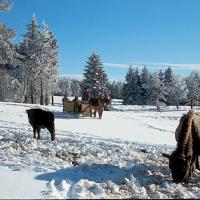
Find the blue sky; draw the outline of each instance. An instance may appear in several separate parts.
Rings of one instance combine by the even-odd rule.
[[[127,67],[131,64],[140,68],[145,64],[152,72],[162,68],[165,69],[167,65],[171,65],[174,69],[175,73],[184,76],[188,75],[193,68],[197,70],[200,66],[200,0],[12,0],[14,6],[9,12],[0,14],[0,20],[4,22],[8,27],[16,29],[17,33],[15,41],[19,42],[22,36],[26,31],[26,25],[31,22],[32,12],[36,13],[36,17],[39,24],[45,21],[49,26],[50,30],[54,32],[59,44],[60,61],[59,74],[64,75],[76,74],[81,75],[88,57],[95,51],[102,59],[105,64],[104,68],[110,79],[123,80],[127,71]]]

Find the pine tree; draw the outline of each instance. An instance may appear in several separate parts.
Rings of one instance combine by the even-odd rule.
[[[83,85],[82,87],[90,88],[91,96],[96,97],[99,95],[107,94],[109,93],[108,89],[106,85],[108,80],[107,78],[107,74],[105,72],[103,68],[103,65],[100,56],[95,53],[93,53],[88,59],[87,63],[85,67],[83,75],[84,75]]]
[[[112,81],[114,82],[109,83],[111,82],[108,82],[107,86],[110,92],[110,97],[116,99],[121,99],[123,98],[122,93],[122,91],[123,83],[119,81]]]
[[[160,106],[161,102],[164,103],[165,103],[166,99],[167,91],[167,89],[164,84],[164,79],[163,81],[161,76],[160,78],[160,74],[155,73],[152,75],[151,84],[151,97],[153,105],[156,105],[158,111],[160,111]]]
[[[188,90],[188,98],[190,102],[187,103],[190,103],[191,109],[192,109],[195,104],[198,105],[198,101],[200,100],[200,78],[198,73],[194,71],[189,75],[190,76],[186,78],[186,82]]]
[[[11,29],[6,27],[6,25],[1,22],[0,23],[0,65],[1,69],[4,65],[11,66],[16,66],[21,64],[20,60],[18,60],[22,57],[16,52],[15,47],[12,42],[12,40],[15,35],[15,31]],[[10,3],[6,0],[0,0],[0,13],[3,12],[10,11],[8,10],[12,7]]]
[[[170,105],[176,105],[178,110],[179,106],[179,105],[183,104],[186,101],[187,97],[188,90],[187,87],[185,80],[184,80],[179,76],[174,76],[173,79],[172,85],[170,93],[171,93],[171,101]]]
[[[24,71],[24,82],[25,100],[26,102],[27,96],[31,96],[31,103],[36,103],[40,98],[40,104],[49,104],[49,96],[52,95],[52,97],[56,81],[56,77],[58,65],[58,49],[57,42],[52,32],[50,32],[47,25],[44,25],[44,29],[42,32],[36,20],[35,14],[33,14],[31,23],[27,25],[27,32],[24,36],[24,40],[19,46],[19,52],[25,56],[24,63],[25,64]],[[53,104],[53,97],[52,101]]]
[[[41,52],[40,44],[41,36],[40,27],[37,22],[36,19],[35,14],[33,14],[31,23],[27,25],[27,32],[24,36],[24,40],[23,41],[19,46],[19,50],[21,54],[25,55],[24,64],[25,65],[24,70],[24,83],[25,101],[27,101],[29,95],[31,103],[36,103],[40,95],[41,80],[39,78],[40,72],[41,74],[40,67],[40,61],[39,57]]]
[[[81,96],[81,88],[80,83],[81,85],[80,81],[76,80],[77,79],[72,79],[71,86],[71,91],[73,96]]]
[[[174,76],[173,72],[172,71],[171,67],[169,67],[165,70],[164,77],[164,83],[167,88],[167,94],[166,101],[167,105],[173,105],[173,88],[175,83]]]
[[[131,104],[132,102],[132,98],[131,93],[133,89],[132,86],[134,85],[132,85],[134,73],[132,66],[130,64],[130,66],[127,73],[125,77],[125,81],[123,85],[123,103],[124,105]]]
[[[148,105],[146,104],[150,103],[150,84],[149,86],[150,82],[150,74],[145,65],[144,68],[143,68],[140,76],[141,86],[141,104],[144,105]]]
[[[18,79],[13,75],[8,73],[8,70],[4,69],[0,69],[0,78],[1,76],[0,83],[0,101],[11,102],[21,102],[22,92],[22,86]]]
[[[41,39],[40,43],[41,47],[41,51],[39,56],[40,60],[40,72],[41,72],[39,76],[41,81],[41,90],[40,88],[41,93],[41,97],[43,97],[45,94],[45,105],[48,105],[50,95],[51,96],[53,97],[53,93],[56,81],[56,76],[58,68],[58,49],[57,42],[53,33],[49,31],[47,24],[44,24],[44,29],[41,33]],[[41,104],[43,104],[42,98],[40,98],[41,100]]]
[[[132,68],[132,66],[130,66],[127,73],[125,78],[125,82],[123,86],[123,96],[124,96],[123,100],[123,104],[140,104],[141,84],[140,79],[139,72],[137,68]]]

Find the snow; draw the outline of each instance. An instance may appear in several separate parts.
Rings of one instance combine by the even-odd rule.
[[[179,122],[180,117],[188,111],[190,107],[182,107],[178,110],[174,107],[162,107],[161,112],[157,112],[154,106],[125,106],[120,104],[120,101],[114,100],[110,111],[104,111],[102,119],[86,117],[62,112],[61,97],[55,97],[56,106],[46,106],[0,102],[0,198],[15,199],[37,199],[39,198],[50,199],[109,198],[200,198],[199,171],[195,171],[188,184],[176,184],[172,180],[167,158],[163,157],[162,153],[170,154],[175,148],[176,143],[175,141],[174,132]],[[49,133],[46,129],[42,129],[41,134],[41,140],[33,139],[32,128],[28,122],[26,109],[37,107],[51,111],[55,114],[56,140],[52,142]]]

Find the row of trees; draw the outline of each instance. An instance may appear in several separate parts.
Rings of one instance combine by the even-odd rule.
[[[23,40],[18,44],[13,45],[12,40],[16,33],[11,29],[7,28],[3,23],[0,23],[0,72],[1,76],[0,85],[0,101],[16,101],[18,102],[48,104],[50,99],[49,99],[53,94],[56,81],[56,77],[58,69],[58,47],[56,39],[53,33],[51,32],[46,24],[43,24],[43,28],[41,28],[36,19],[35,14],[33,15],[31,23],[27,25],[27,32],[23,36]],[[11,6],[7,0],[0,0],[0,12],[4,12],[9,10]]]
[[[140,73],[139,70],[130,66],[126,75],[124,83],[120,82],[109,82],[107,75],[104,70],[102,62],[100,57],[94,52],[88,59],[85,66],[83,76],[84,74],[84,79],[81,81],[75,80],[75,79],[63,78],[58,81],[57,86],[56,93],[69,96],[74,95],[81,96],[81,92],[84,87],[89,88],[93,96],[97,96],[99,94],[109,94],[113,98],[123,99],[123,104],[128,105],[155,105],[159,111],[160,109],[160,105],[176,105],[177,107],[180,105],[191,105],[192,108],[195,105],[199,105],[200,95],[200,77],[198,73],[194,71],[186,78],[182,78],[178,75],[175,75],[169,66],[164,72],[161,70],[157,73],[150,73],[145,65]]]
[[[159,73],[150,73],[146,67],[146,65],[142,70],[140,74],[138,70],[139,69],[130,67],[126,75],[125,80],[122,91],[123,95],[123,104],[149,105],[156,105],[159,111],[161,104],[170,105],[176,105],[177,107],[180,105],[191,105],[191,109],[195,105],[199,105],[200,95],[200,77],[198,73],[194,71],[186,78],[182,78],[179,76],[175,76],[170,66],[164,72],[160,71]]]

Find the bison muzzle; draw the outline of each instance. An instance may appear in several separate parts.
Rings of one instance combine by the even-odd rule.
[[[48,130],[51,134],[51,139],[52,141],[55,140],[55,130],[54,119],[54,115],[53,113],[49,111],[45,111],[41,109],[28,109],[30,110],[26,110],[26,111],[28,115],[29,122],[33,128],[33,138],[36,138],[36,131],[37,133],[37,138],[40,139],[40,132],[41,128],[47,128]]]

